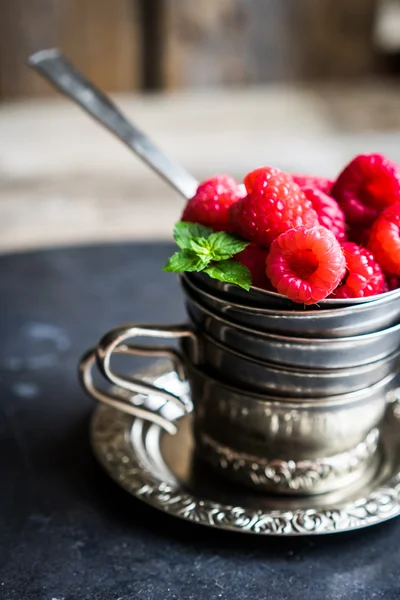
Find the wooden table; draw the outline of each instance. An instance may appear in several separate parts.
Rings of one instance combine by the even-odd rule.
[[[129,151],[69,102],[61,99],[0,105],[0,250],[21,249],[58,244],[114,240],[153,239],[170,239],[173,224],[179,217],[184,201],[135,158]],[[392,85],[375,83],[359,87],[308,87],[272,86],[254,89],[153,96],[123,96],[116,99],[131,119],[152,136],[157,143],[200,179],[217,173],[228,172],[239,178],[247,171],[262,164],[272,164],[290,171],[319,173],[333,176],[356,153],[367,151],[384,152],[400,163],[400,116],[399,87]]]

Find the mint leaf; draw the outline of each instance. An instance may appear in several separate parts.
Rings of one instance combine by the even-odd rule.
[[[163,268],[164,271],[173,272],[187,272],[200,271],[204,269],[210,261],[210,257],[202,256],[198,256],[195,252],[188,250],[181,250],[183,251],[177,252],[170,257],[167,263]]]
[[[234,260],[224,260],[211,265],[205,268],[204,272],[208,274],[211,278],[224,282],[235,284],[241,287],[247,291],[249,291],[251,284],[251,274],[248,268]]]
[[[211,258],[210,247],[207,239],[203,237],[197,237],[190,240],[190,248],[197,254],[201,255],[210,256]]]
[[[190,243],[193,238],[201,237],[202,238],[207,238],[213,233],[213,229],[194,223],[184,222],[182,221],[175,224],[174,231],[173,235],[176,242],[179,247],[183,250],[192,248]]]
[[[198,224],[180,221],[176,224],[174,230],[174,238],[181,251],[172,255],[162,270],[172,272],[198,272],[203,271],[213,278],[221,281],[238,285],[248,291],[251,285],[251,273],[245,266],[234,260],[228,260],[248,246],[248,242],[226,232],[215,232],[211,229]]]
[[[243,250],[249,245],[249,242],[226,232],[217,232],[210,235],[207,241],[208,241],[209,246],[213,260],[217,260],[217,261],[229,259],[234,255]]]

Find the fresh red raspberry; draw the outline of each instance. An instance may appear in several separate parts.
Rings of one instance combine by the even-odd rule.
[[[233,221],[234,230],[244,238],[261,246],[268,247],[277,236],[291,228],[303,225],[310,227],[319,224],[317,215],[299,187],[293,180],[290,175],[272,167],[262,167],[251,172],[245,176],[244,181],[248,194],[232,212],[231,217]]]
[[[387,207],[373,224],[370,234],[368,246],[384,271],[390,275],[400,276],[400,203]]]
[[[338,201],[344,212],[349,223],[353,223],[359,226],[369,226],[383,209],[390,205],[400,202],[400,175],[399,166],[382,155],[378,154],[361,154],[354,158],[339,175],[332,189],[332,194]]]
[[[288,231],[280,235],[272,244],[266,263],[266,272],[272,283],[280,293],[287,296],[295,302],[306,304],[314,304],[328,296],[336,287],[342,278],[345,267],[345,259],[339,243],[331,232],[321,225],[312,228],[300,227]]]
[[[294,180],[302,189],[306,187],[310,187],[321,191],[329,195],[331,192],[334,182],[333,180],[323,177],[308,175],[303,175],[293,174],[292,176]]]
[[[229,208],[245,195],[241,187],[233,178],[228,175],[219,175],[205,181],[200,184],[194,197],[188,201],[182,215],[181,220],[189,222],[198,223],[210,227],[216,231],[224,230],[229,231]]]
[[[386,275],[386,290],[384,291],[392,291],[399,288],[400,286],[400,281],[398,277],[389,275]]]
[[[311,203],[313,208],[317,213],[320,224],[330,230],[340,242],[346,241],[346,226],[344,213],[335,199],[318,189],[310,187],[303,187],[302,190],[306,197]]]
[[[232,205],[229,209],[229,231],[238,233],[240,229],[240,225],[242,212],[243,208],[243,200],[245,199],[240,199]]]
[[[363,247],[367,247],[369,239],[370,233],[370,228],[360,227],[354,225],[351,226],[347,227],[347,235],[348,239],[358,245]]]
[[[254,244],[249,244],[243,251],[235,255],[235,260],[236,260],[245,266],[250,270],[252,277],[252,285],[263,289],[274,290],[266,275],[265,268],[266,270],[266,259],[268,251]]]
[[[386,283],[384,274],[381,268],[370,251],[351,242],[346,242],[342,244],[342,250],[346,260],[346,274],[341,282],[331,295],[334,298],[357,298],[375,295],[386,291]]]

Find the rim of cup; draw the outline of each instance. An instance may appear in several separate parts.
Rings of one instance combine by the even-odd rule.
[[[200,368],[191,364],[188,371],[192,370],[209,383],[211,382],[226,390],[231,394],[238,397],[243,396],[265,404],[283,404],[286,408],[292,406],[295,408],[301,407],[302,409],[335,406],[357,403],[368,399],[376,393],[385,388],[397,375],[397,373],[391,373],[376,383],[360,390],[331,396],[310,398],[277,396],[273,396],[266,394],[243,390],[220,381],[214,377],[205,372]]]
[[[347,342],[352,343],[359,340],[363,341],[381,337],[400,329],[400,323],[379,331],[347,337],[321,338],[299,337],[287,336],[271,332],[259,331],[245,326],[241,324],[237,324],[219,315],[213,313],[206,307],[205,307],[196,300],[190,297],[190,302],[196,305],[199,309],[210,317],[233,329],[237,329],[253,336],[287,342],[288,343],[300,343],[308,345],[318,344],[322,345],[336,343],[342,344]]]
[[[375,295],[361,298],[325,298],[314,305],[317,306],[340,306],[341,308],[345,308],[349,306],[356,306],[362,304],[367,304],[378,301],[378,300],[400,296],[400,288]],[[272,297],[285,302],[291,302],[290,298],[281,294],[278,292],[267,290],[252,285],[250,288],[249,295],[253,291],[257,293],[260,296]],[[221,288],[221,282],[219,282],[210,278],[209,285],[217,290]],[[237,288],[234,284],[222,283],[226,287],[228,287],[227,293],[232,293],[234,294]],[[297,304],[292,301],[293,306]],[[197,273],[196,275],[201,275],[201,273]]]
[[[202,336],[209,343],[226,354],[235,356],[242,360],[265,368],[270,371],[275,371],[280,373],[295,374],[301,376],[317,376],[331,378],[335,376],[339,377],[349,374],[355,374],[358,372],[369,372],[370,368],[377,367],[378,364],[383,364],[390,360],[394,360],[400,356],[400,349],[394,351],[382,358],[376,360],[372,360],[366,363],[350,367],[328,368],[315,368],[291,366],[284,364],[275,363],[265,360],[247,355],[239,351],[226,346],[221,342],[213,338],[208,334],[202,334]],[[187,356],[186,350],[184,353]]]
[[[213,295],[199,287],[184,274],[179,275],[183,281],[184,285],[198,293],[221,305],[231,305],[235,308],[245,312],[256,313],[286,317],[292,316],[311,317],[316,318],[321,317],[346,315],[355,311],[362,312],[381,306],[394,299],[400,294],[400,288],[396,290],[383,294],[377,299],[373,301],[365,302],[335,309],[305,310],[301,310],[287,309],[287,310],[268,308],[263,308],[248,306],[234,302],[230,302]]]

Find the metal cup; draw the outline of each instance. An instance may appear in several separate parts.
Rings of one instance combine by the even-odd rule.
[[[230,349],[244,354],[257,360],[262,360],[285,367],[304,369],[340,369],[364,365],[383,359],[396,352],[400,347],[400,324],[391,327],[371,334],[340,338],[311,338],[287,336],[271,333],[265,333],[236,324],[211,312],[199,302],[188,298],[186,302],[189,316],[197,331],[203,332],[210,337]]]
[[[199,454],[224,475],[266,491],[308,494],[330,491],[356,481],[364,476],[374,458],[377,446],[378,428],[384,412],[387,394],[395,388],[395,369],[376,384],[355,392],[314,398],[304,398],[297,396],[273,396],[231,386],[198,367],[201,363],[201,346],[198,335],[184,326],[146,326],[134,324],[112,330],[101,339],[97,347],[83,358],[80,369],[82,385],[92,397],[127,413],[156,423],[172,434],[176,432],[180,419],[172,420],[138,403],[138,398],[151,395],[176,404],[180,416],[193,411]],[[121,375],[112,368],[111,361],[114,354],[165,356],[170,358],[180,379],[188,379],[191,387],[191,398],[178,396],[142,379]],[[182,340],[187,352],[184,356],[171,347],[144,347],[127,341],[142,335]],[[96,362],[103,375],[115,386],[111,392],[98,390],[93,383],[92,368]]]
[[[358,392],[319,399],[306,399],[282,398],[250,393],[227,385],[192,367],[188,371],[195,411],[195,431],[198,454],[223,475],[234,481],[246,484],[264,492],[306,495],[333,491],[361,480],[378,458],[376,454],[379,428],[386,406],[395,385],[394,373],[375,385]]]
[[[280,294],[276,291],[267,290],[252,286],[249,292],[243,290],[236,285],[212,279],[208,276],[200,272],[201,273],[189,273],[184,276],[189,282],[210,294],[231,303],[252,307],[288,310],[314,310],[350,307],[380,300],[385,301],[390,301],[394,299],[400,300],[400,288],[395,290],[372,296],[360,298],[350,298],[346,299],[336,298],[327,298],[320,301],[316,304],[305,307],[293,302],[287,297]]]
[[[366,479],[379,462],[378,441],[380,425],[388,399],[395,395],[400,346],[400,293],[386,294],[378,299],[345,307],[335,306],[309,310],[298,308],[262,308],[238,302],[240,296],[218,286],[209,293],[202,278],[183,275],[182,284],[192,325],[163,326],[131,324],[112,330],[82,359],[80,370],[83,387],[94,398],[134,416],[156,423],[172,435],[176,432],[182,416],[193,411],[198,454],[222,475],[266,492],[312,494],[332,491]],[[180,380],[190,382],[190,395],[175,394],[139,377],[129,377],[114,370],[111,359],[118,354],[169,357]],[[180,348],[138,345],[134,339],[141,336],[179,341]],[[93,383],[92,368],[95,364],[113,387],[105,391],[98,389]],[[157,409],[160,403],[175,406],[175,417]],[[145,396],[152,402],[142,403]]]
[[[398,296],[388,296],[375,301],[342,308],[333,308],[329,310],[279,310],[255,308],[228,302],[216,296],[211,295],[193,283],[184,275],[181,279],[183,290],[189,304],[191,300],[200,303],[213,313],[241,326],[250,328],[263,332],[299,337],[325,338],[348,337],[376,332],[397,324],[400,317],[400,301]]]
[[[190,338],[189,343],[182,342],[182,351],[185,364],[189,364],[197,367],[220,380],[244,390],[281,396],[310,397],[319,398],[352,392],[366,388],[378,382],[400,367],[400,354],[398,350],[385,358],[359,366],[337,369],[317,369],[291,368],[251,358],[242,353],[231,350],[203,333],[199,333],[195,346]]]

